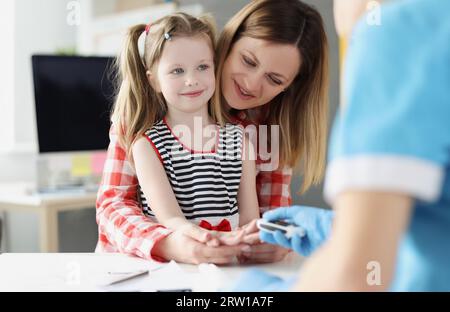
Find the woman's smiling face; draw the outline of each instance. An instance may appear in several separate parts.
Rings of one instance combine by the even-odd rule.
[[[259,39],[248,37],[243,37],[235,42],[224,64],[222,75],[222,93],[228,105],[233,108],[240,110],[248,109],[260,106],[269,102],[291,84],[299,71],[301,65],[299,49],[294,45],[288,44],[281,44]]]

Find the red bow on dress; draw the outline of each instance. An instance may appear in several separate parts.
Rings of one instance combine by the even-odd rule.
[[[218,231],[227,232],[231,231],[231,227],[230,222],[226,219],[224,219],[216,226],[211,225],[208,221],[202,220],[201,221],[199,224],[199,226],[205,229],[210,230]]]

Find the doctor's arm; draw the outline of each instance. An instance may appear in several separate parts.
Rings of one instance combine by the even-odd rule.
[[[327,242],[307,259],[302,268],[298,284],[295,286],[295,290],[304,291],[383,291],[388,290],[394,274],[398,246],[403,234],[408,226],[413,204],[413,199],[403,194],[363,191],[348,191],[336,196],[334,208],[336,213],[331,234]]]

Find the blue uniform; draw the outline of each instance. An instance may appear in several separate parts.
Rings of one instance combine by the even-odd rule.
[[[326,174],[325,196],[331,204],[338,193],[350,189],[398,192],[409,195],[415,199],[411,222],[400,245],[396,270],[391,290],[398,291],[450,291],[450,1],[434,0],[399,0],[381,7],[381,26],[370,26],[363,18],[354,31],[347,56],[344,78],[344,105],[334,126],[330,149],[330,162]]]

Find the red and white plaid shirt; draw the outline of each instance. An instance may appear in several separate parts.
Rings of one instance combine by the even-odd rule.
[[[95,252],[118,252],[133,255],[147,259],[151,259],[159,261],[165,261],[152,255],[152,248],[157,242],[172,232],[152,219],[144,215],[141,205],[138,199],[138,180],[134,170],[127,158],[125,150],[119,143],[113,127],[110,132],[110,141],[102,179],[97,195],[96,208],[96,217],[99,228],[99,238]],[[258,159],[256,163],[258,174],[256,178],[257,192],[261,214],[270,209],[291,205],[290,187],[292,175],[292,168],[272,171],[262,171],[257,168],[262,162]],[[245,125],[244,120],[236,119]]]
[[[261,215],[265,212],[269,210],[281,207],[290,206],[292,202],[290,189],[293,170],[289,166],[282,169],[267,171],[261,170],[262,165],[267,162],[261,160],[258,147],[257,149],[256,170],[257,174],[256,178],[256,182],[258,201]],[[233,118],[232,123],[241,124],[244,128],[250,125],[259,126],[249,119],[245,113],[241,111]],[[256,143],[260,141],[256,138]],[[256,127],[257,131],[258,134],[258,127]]]

